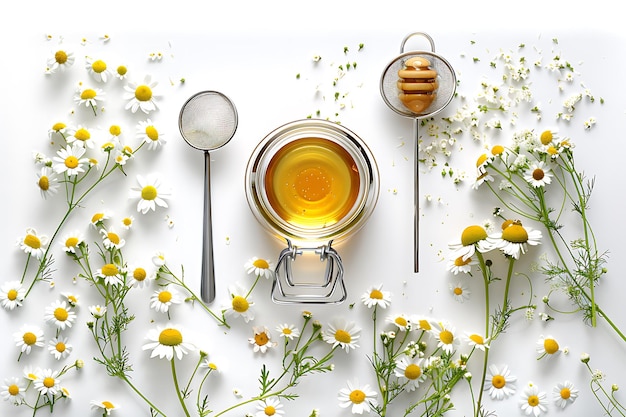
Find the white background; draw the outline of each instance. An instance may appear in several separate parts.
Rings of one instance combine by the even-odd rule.
[[[484,56],[525,43],[542,47],[548,58],[552,38],[559,38],[559,50],[579,68],[587,85],[607,103],[583,109],[572,124],[558,126],[576,142],[580,168],[597,178],[591,213],[601,247],[610,250],[609,272],[598,292],[600,303],[619,325],[626,326],[621,314],[623,286],[619,262],[625,255],[620,238],[625,232],[618,201],[622,193],[620,145],[624,119],[622,78],[624,33],[613,6],[575,2],[513,4],[453,2],[428,6],[411,3],[311,2],[304,4],[283,1],[209,5],[191,2],[75,3],[43,3],[34,7],[16,4],[0,30],[4,56],[0,72],[1,121],[6,167],[1,249],[5,263],[5,281],[21,275],[24,257],[14,244],[28,226],[44,233],[63,208],[61,200],[42,202],[34,185],[35,173],[30,154],[47,148],[47,129],[74,108],[71,98],[55,94],[87,75],[68,76],[63,86],[43,76],[43,66],[56,41],[45,41],[45,35],[61,36],[79,52],[81,37],[90,39],[84,50],[123,58],[159,78],[163,98],[155,115],[169,143],[153,159],[128,169],[128,180],[112,182],[89,200],[86,212],[77,214],[69,227],[83,227],[93,211],[112,207],[120,216],[134,212],[134,202],[126,200],[126,190],[134,184],[134,174],[155,171],[165,174],[174,192],[169,209],[144,216],[135,213],[138,225],[127,238],[136,255],[146,261],[155,250],[164,250],[173,265],[183,264],[190,284],[199,287],[203,154],[188,147],[178,133],[177,118],[181,104],[198,90],[215,89],[228,94],[238,108],[239,126],[232,143],[212,154],[213,207],[218,306],[227,298],[227,286],[233,282],[250,283],[242,264],[253,255],[275,260],[282,244],[258,225],[244,200],[243,173],[250,153],[265,134],[284,123],[303,118],[322,106],[315,94],[316,86],[329,82],[331,61],[341,62],[343,46],[350,46],[359,70],[349,74],[351,104],[339,112],[341,123],[361,136],[374,152],[382,177],[378,207],[366,227],[339,248],[345,264],[349,299],[341,306],[274,306],[269,299],[270,282],[262,282],[254,295],[258,314],[253,324],[273,327],[284,320],[298,322],[302,308],[310,309],[323,324],[337,316],[356,321],[363,327],[361,349],[347,355],[337,352],[335,373],[308,379],[299,387],[302,399],[285,405],[287,415],[305,416],[315,407],[325,416],[349,415],[337,406],[336,394],[353,375],[370,384],[374,382],[366,356],[371,350],[371,330],[367,328],[369,313],[358,300],[369,285],[381,283],[394,294],[391,312],[428,315],[453,322],[457,328],[473,332],[482,329],[481,281],[447,274],[442,256],[449,241],[456,239],[464,227],[489,217],[494,203],[481,204],[467,183],[457,187],[434,171],[420,176],[421,193],[433,195],[433,202],[421,201],[421,273],[412,273],[412,121],[401,118],[386,107],[378,92],[379,77],[387,63],[399,53],[400,40],[411,31],[427,31],[435,40],[438,52],[450,61],[464,83],[474,85],[487,67],[471,64],[473,53]],[[578,359],[581,352],[590,352],[594,366],[607,373],[607,381],[622,384],[624,347],[602,323],[596,330],[583,325],[579,315],[559,316],[554,322],[526,321],[519,314],[491,352],[492,363],[508,363],[518,378],[518,389],[531,380],[549,393],[555,383],[570,378],[580,390],[580,399],[563,413],[550,404],[549,415],[601,415],[600,409],[588,389],[588,376]],[[41,325],[48,336],[53,330],[42,322],[44,306],[68,289],[82,295],[79,317],[70,337],[76,348],[70,360],[83,358],[87,365],[79,374],[72,373],[63,381],[72,393],[72,402],[59,404],[57,411],[70,416],[89,415],[89,401],[107,399],[122,406],[116,415],[148,415],[144,404],[119,381],[110,380],[91,359],[90,341],[84,325],[92,296],[84,283],[71,284],[72,264],[60,259],[54,289],[37,287],[25,309],[0,314],[5,337],[0,345],[2,378],[20,374],[24,365],[57,366],[46,352],[40,351],[16,363],[18,352],[10,336],[25,322]],[[260,363],[277,361],[278,351],[261,358],[246,345],[252,325],[231,318],[232,330],[225,332],[201,311],[184,306],[174,311],[171,318],[192,331],[204,350],[231,363],[230,369],[217,377],[211,396],[216,411],[237,400],[231,390],[239,388],[246,397],[254,395]],[[155,395],[168,394],[162,408],[177,414],[166,361],[151,360],[140,349],[144,333],[165,317],[148,309],[147,293],[134,305],[137,317],[130,345],[136,383]],[[536,361],[535,343],[540,334],[553,334],[571,353],[549,361]],[[452,299],[447,285],[463,278],[472,291],[470,300],[460,305]],[[506,416],[519,414],[518,395],[503,402],[487,402],[486,407]],[[454,164],[472,173],[478,150],[467,144],[467,151],[456,154]],[[450,415],[471,415],[464,387],[457,392],[459,408]],[[30,415],[26,409],[14,409],[5,401],[0,406],[0,415]],[[582,130],[581,121],[594,115],[599,122],[589,133]],[[162,62],[148,62],[146,56],[155,50],[166,54]],[[538,305],[544,292],[540,275],[534,279]],[[176,222],[170,230],[163,219],[166,213]],[[313,66],[312,56],[322,54],[321,66]],[[106,45],[97,38],[106,33],[112,38]],[[366,45],[361,53],[354,52],[359,42]],[[241,415],[253,409],[240,409],[231,415]],[[543,251],[537,248],[529,256],[538,257]],[[514,285],[514,295],[527,290]],[[129,122],[137,117],[121,113]],[[103,130],[110,122],[102,117]],[[184,76],[184,86],[175,82]]]

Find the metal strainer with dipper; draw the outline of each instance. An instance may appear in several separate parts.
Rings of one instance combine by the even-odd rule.
[[[435,53],[435,47],[433,39],[427,34],[422,32],[415,32],[406,36],[401,42],[400,55],[393,59],[386,67],[381,77],[380,84],[380,91],[383,99],[390,108],[400,115],[414,119],[414,136],[415,140],[414,149],[414,271],[419,272],[419,181],[418,134],[419,120],[436,114],[446,107],[452,99],[456,90],[456,75],[450,64],[443,58]],[[430,51],[424,51],[418,50],[405,52],[406,43],[410,38],[419,36],[426,39],[430,45]]]

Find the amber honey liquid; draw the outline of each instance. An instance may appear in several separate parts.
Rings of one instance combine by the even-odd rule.
[[[359,173],[354,160],[346,150],[335,142],[325,139],[315,137],[298,139],[285,145],[274,155],[269,164],[265,180],[267,197],[272,207],[283,220],[295,226],[310,229],[327,227],[339,221],[351,211],[358,197],[360,185]]]

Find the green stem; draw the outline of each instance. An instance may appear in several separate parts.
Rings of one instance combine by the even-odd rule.
[[[171,362],[171,372],[173,380],[175,387],[176,393],[182,408],[185,414],[185,416],[190,417],[190,414],[187,408],[185,403],[184,398],[180,389],[176,372],[175,362],[175,358],[173,357],[170,362]]]
[[[476,252],[483,278],[485,297],[485,340],[489,340],[490,334],[490,321],[489,288],[490,280],[485,261],[481,252]],[[486,348],[483,361],[483,367],[481,375],[481,380],[477,403],[474,406],[474,416],[478,417],[482,404],[483,393],[485,384],[488,362],[490,348]]]

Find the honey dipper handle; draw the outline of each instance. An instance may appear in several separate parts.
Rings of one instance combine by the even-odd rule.
[[[414,252],[414,272],[419,273],[419,199],[419,137],[418,133],[419,123],[420,123],[418,118],[414,118],[414,137],[415,141],[414,146]]]
[[[202,300],[206,303],[210,303],[214,301],[216,292],[215,285],[214,263],[212,233],[211,196],[210,171],[210,155],[208,151],[204,151],[205,161],[204,194],[203,223],[202,267],[201,272],[201,287],[200,291]]]

